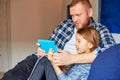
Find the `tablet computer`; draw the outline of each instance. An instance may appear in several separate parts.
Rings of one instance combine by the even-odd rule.
[[[55,52],[53,53],[57,53],[57,48],[55,42],[51,40],[38,39],[38,43],[40,44],[40,48],[46,51],[46,53],[48,53],[50,48]]]

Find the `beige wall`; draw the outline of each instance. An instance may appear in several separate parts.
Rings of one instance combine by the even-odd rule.
[[[38,38],[45,39],[47,39],[50,35],[50,34],[53,30],[58,24],[62,20],[63,20],[65,16],[62,15],[64,15],[62,9],[63,11],[63,0],[11,0],[10,3],[10,12],[11,18],[10,16],[11,32],[11,52],[12,60],[11,58],[12,66],[13,66],[24,58],[31,53],[36,51],[37,47],[36,48],[35,44]]]
[[[99,0],[91,0],[92,6],[94,11],[93,12],[93,17],[96,22],[98,22],[98,14],[100,13],[98,13],[100,9],[98,9]]]

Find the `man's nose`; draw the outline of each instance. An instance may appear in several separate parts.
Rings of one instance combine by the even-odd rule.
[[[72,18],[74,22],[77,22],[78,21],[78,17],[76,16],[75,16]]]

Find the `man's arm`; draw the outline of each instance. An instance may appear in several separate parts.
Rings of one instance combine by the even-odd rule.
[[[92,63],[96,57],[96,55],[92,52],[93,53],[83,54],[73,54],[71,57],[71,63],[74,63],[72,64],[77,63]]]
[[[93,61],[96,57],[96,56],[93,52],[86,54],[71,54],[66,51],[63,50],[59,50],[60,53],[58,54],[54,54],[53,59],[55,60],[53,60],[55,64],[60,66],[61,65],[67,65],[79,63],[92,63]]]
[[[98,48],[96,48],[94,53],[97,54],[104,51],[110,47],[111,46],[115,45],[116,43],[113,37],[107,27],[99,23],[95,23],[94,25],[96,26],[96,30],[99,32],[100,38],[100,44]]]

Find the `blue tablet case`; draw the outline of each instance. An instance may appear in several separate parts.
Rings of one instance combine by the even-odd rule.
[[[40,48],[46,51],[46,53],[48,53],[50,48],[53,48],[51,49],[55,52],[53,53],[57,53],[57,48],[55,42],[51,40],[38,39],[38,43],[40,44]]]

